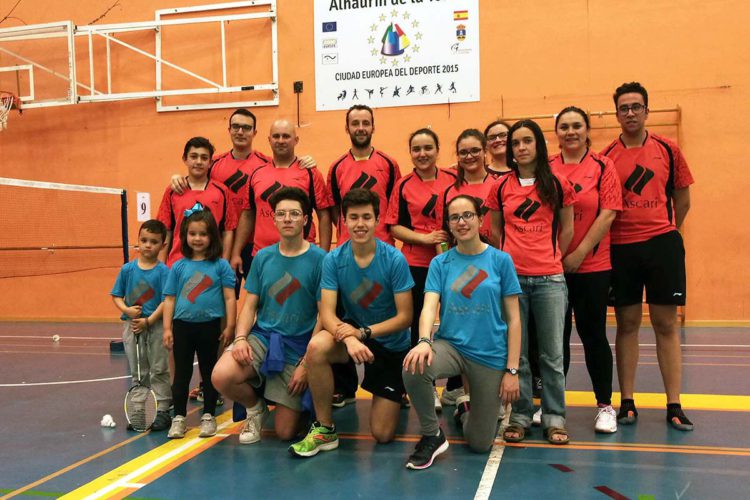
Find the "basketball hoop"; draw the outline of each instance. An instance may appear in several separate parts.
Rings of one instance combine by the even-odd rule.
[[[12,92],[0,91],[0,131],[7,129],[7,123],[11,109],[18,109],[20,113],[20,100]]]

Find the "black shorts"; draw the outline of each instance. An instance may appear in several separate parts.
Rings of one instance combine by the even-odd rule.
[[[402,399],[402,395],[406,393],[402,378],[403,362],[408,351],[391,351],[385,348],[376,339],[369,339],[364,343],[374,355],[374,362],[365,364],[363,381],[361,387],[374,395],[399,403]]]
[[[612,275],[612,284],[610,292],[610,305],[617,307],[642,303],[644,285],[646,290],[646,302],[655,305],[686,305],[686,295],[685,252],[682,237],[678,231],[672,231],[641,242],[611,246]]]

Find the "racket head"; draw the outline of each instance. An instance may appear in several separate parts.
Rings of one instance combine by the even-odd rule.
[[[147,432],[155,420],[157,412],[157,402],[155,393],[147,387],[139,384],[136,384],[129,389],[125,397],[124,404],[124,409],[127,421],[132,429],[138,432]]]

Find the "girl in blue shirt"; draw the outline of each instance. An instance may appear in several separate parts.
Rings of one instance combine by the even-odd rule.
[[[521,329],[518,297],[521,292],[513,263],[509,255],[481,241],[479,231],[483,221],[479,201],[469,195],[459,195],[448,203],[446,215],[449,230],[457,246],[434,258],[430,264],[425,289],[424,304],[419,321],[419,341],[404,359],[403,381],[419,419],[423,435],[406,464],[407,468],[422,469],[429,467],[436,456],[448,449],[448,442],[439,426],[434,406],[432,387],[434,380],[464,374],[468,382],[465,387],[471,403],[465,399],[458,411],[467,443],[472,451],[485,452],[490,448],[496,435],[497,419],[500,404],[515,401],[519,396],[518,370],[521,341]],[[430,338],[439,306],[440,310],[440,325],[433,342]]]
[[[222,244],[217,225],[212,213],[198,203],[191,209],[186,211],[180,227],[183,257],[172,266],[164,291],[164,345],[174,353],[175,369],[172,390],[175,416],[168,434],[168,438],[183,438],[187,429],[185,420],[189,386],[192,375],[193,357],[197,353],[200,373],[204,384],[204,405],[199,437],[209,437],[216,434],[216,423],[214,415],[218,395],[211,382],[211,373],[217,361],[217,355],[220,344],[224,345],[233,337],[236,315],[236,305],[234,292],[235,275],[227,261],[221,258]],[[227,321],[223,332],[221,323],[225,316]]]

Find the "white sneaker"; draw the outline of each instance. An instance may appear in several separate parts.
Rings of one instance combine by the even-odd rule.
[[[261,401],[262,406],[260,410],[248,411],[248,416],[239,435],[239,444],[251,444],[261,440],[261,433],[262,427],[269,414],[268,409],[264,401]]]
[[[455,405],[458,397],[463,396],[465,393],[463,386],[452,390],[444,390],[440,399],[441,403],[448,406]]]
[[[608,404],[608,406],[599,408],[595,420],[595,431],[598,433],[615,433],[617,430],[617,418],[616,413],[612,406]]]
[[[200,430],[199,437],[211,437],[216,435],[217,430],[217,426],[216,421],[214,416],[208,413],[204,413],[201,419],[200,426]]]
[[[167,437],[171,439],[179,439],[184,438],[187,429],[186,425],[185,416],[178,415],[173,418]]]
[[[535,426],[541,426],[542,416],[542,409],[540,408],[533,414],[532,421],[532,425]]]
[[[434,388],[434,407],[436,412],[441,412],[442,410],[442,404],[437,392],[436,388]]]

